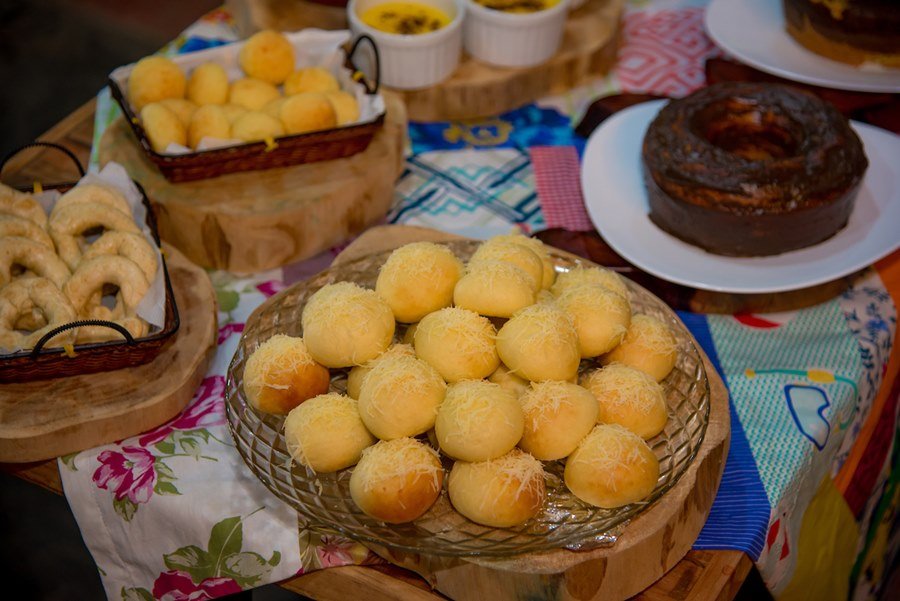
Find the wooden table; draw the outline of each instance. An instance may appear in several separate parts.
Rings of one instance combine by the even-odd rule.
[[[424,580],[412,572],[391,566],[349,566],[316,571],[279,583],[286,589],[318,599],[344,600],[350,598],[361,598],[375,600],[437,600],[445,597],[432,591]],[[726,601],[733,598],[753,566],[748,556],[740,551],[691,551],[668,574],[635,598],[647,601],[665,600]],[[74,179],[76,174],[68,159],[60,153],[38,149],[22,152],[3,169],[2,180],[8,184],[50,183]],[[60,143],[73,151],[86,166],[88,161],[93,136],[95,101],[90,101],[75,111],[44,134],[40,139]],[[26,464],[0,464],[0,469],[61,495],[62,487],[56,461]]]

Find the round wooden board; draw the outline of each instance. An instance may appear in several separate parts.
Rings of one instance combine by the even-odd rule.
[[[706,434],[695,459],[678,483],[650,508],[626,525],[614,546],[581,552],[562,550],[518,556],[506,559],[463,559],[411,554],[369,545],[377,553],[392,563],[420,574],[437,590],[455,600],[549,598],[547,599],[600,600],[626,599],[649,587],[679,562],[689,550],[706,521],[721,480],[730,441],[730,421],[727,389],[701,350],[710,385],[710,414]],[[346,261],[366,254],[388,250],[410,242],[422,240],[437,242],[459,238],[435,230],[405,226],[383,226],[370,229],[345,249],[334,262]]]
[[[180,327],[174,338],[151,363],[115,371],[24,383],[0,385],[0,462],[28,462],[52,458],[129,437],[156,427],[178,414],[192,398],[206,372],[216,347],[217,323],[215,294],[209,278],[204,270],[192,264],[174,248],[166,246],[164,251],[180,317]]]
[[[592,78],[605,74],[615,62],[618,48],[620,19],[623,11],[624,0],[588,0],[583,6],[569,14],[560,49],[550,60],[536,66],[524,68],[496,67],[482,63],[464,54],[459,66],[450,78],[434,86],[420,90],[400,92],[405,100],[410,119],[416,121],[464,120],[498,115],[547,95],[566,91]]]
[[[362,231],[385,216],[393,201],[395,181],[402,171],[407,121],[404,105],[396,95],[385,93],[387,112],[384,124],[366,150],[350,157],[283,168],[231,174],[205,180],[177,184],[169,183],[145,156],[124,120],[119,119],[108,128],[100,141],[99,156],[101,165],[114,160],[122,164],[134,179],[141,182],[153,204],[161,237],[179,249],[192,261],[202,266],[240,273],[260,272],[309,257]]]

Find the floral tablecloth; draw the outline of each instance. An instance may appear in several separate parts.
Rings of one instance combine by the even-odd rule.
[[[720,492],[695,548],[744,550],[756,563],[770,589],[778,598],[861,599],[875,597],[899,544],[893,518],[900,498],[897,425],[900,353],[895,344],[900,293],[900,252],[873,267],[840,297],[801,311],[761,315],[680,314],[725,379],[731,393],[732,443]],[[209,372],[187,409],[173,421],[142,435],[59,459],[65,492],[111,599],[200,599],[216,597],[320,568],[380,561],[363,546],[339,537],[318,535],[304,528],[296,513],[273,496],[244,466],[226,429],[223,404],[224,374],[250,312],[271,294],[328,266],[337,248],[304,262],[244,279],[212,271],[219,307],[219,347]],[[705,84],[703,60],[721,53],[703,33],[703,0],[631,0],[624,18],[620,57],[612,74],[564,94],[479,122],[410,124],[411,149],[387,222],[428,226],[480,238],[518,227],[527,232],[553,227],[590,231],[577,175],[584,142],[571,128],[592,98],[614,92],[644,92],[681,96]],[[203,18],[163,51],[170,53],[193,51],[237,39],[228,12],[219,9]],[[94,142],[119,113],[105,90],[99,96]]]

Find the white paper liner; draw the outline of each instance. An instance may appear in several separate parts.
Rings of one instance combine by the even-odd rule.
[[[129,176],[123,166],[115,162],[109,162],[99,173],[89,173],[76,183],[75,187],[87,184],[100,184],[113,187],[123,194],[131,209],[133,218],[147,241],[154,250],[157,258],[157,266],[156,275],[147,292],[136,308],[136,314],[150,324],[152,333],[163,328],[165,321],[165,302],[166,298],[165,281],[159,250],[146,223],[147,212],[142,200],[142,195]],[[33,196],[49,215],[61,195],[57,190],[48,190]],[[4,355],[21,349],[0,349]]]
[[[342,90],[354,95],[358,103],[360,115],[357,120],[340,127],[372,122],[385,113],[384,98],[379,94],[367,94],[364,86],[353,79],[353,72],[343,65],[345,57],[342,48],[351,38],[349,30],[328,31],[316,29],[306,29],[284,34],[295,50],[295,69],[317,66],[327,69],[335,76]],[[238,64],[238,55],[245,42],[239,42],[223,46],[177,56],[170,58],[188,75],[196,67],[206,62],[214,62],[222,65],[231,82],[246,76]],[[202,138],[198,145],[198,150],[246,144],[247,142],[235,139],[227,140]],[[116,68],[110,75],[123,91],[127,91],[127,80],[135,64]],[[182,145],[170,144],[162,154],[175,155],[188,154],[196,151]]]

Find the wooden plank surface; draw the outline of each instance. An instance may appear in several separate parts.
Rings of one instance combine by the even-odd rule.
[[[752,566],[752,562],[745,554],[735,551],[700,551],[692,550],[665,576],[635,598],[647,601],[669,600],[682,601],[726,601],[733,598]],[[409,572],[387,567],[362,566],[330,569],[304,575],[282,583],[283,587],[323,600],[369,599],[377,591],[383,591],[393,599],[444,599],[438,594],[430,593],[426,582]],[[76,111],[45,134],[40,139],[60,142],[75,152],[86,165],[89,156],[93,127],[93,100]],[[41,151],[33,154],[41,160],[30,159],[8,164],[3,173],[3,182],[30,182],[47,175],[55,175],[55,169],[65,169],[68,159],[60,154]],[[0,464],[0,469],[59,494],[63,494],[56,461],[46,461],[29,464]]]

